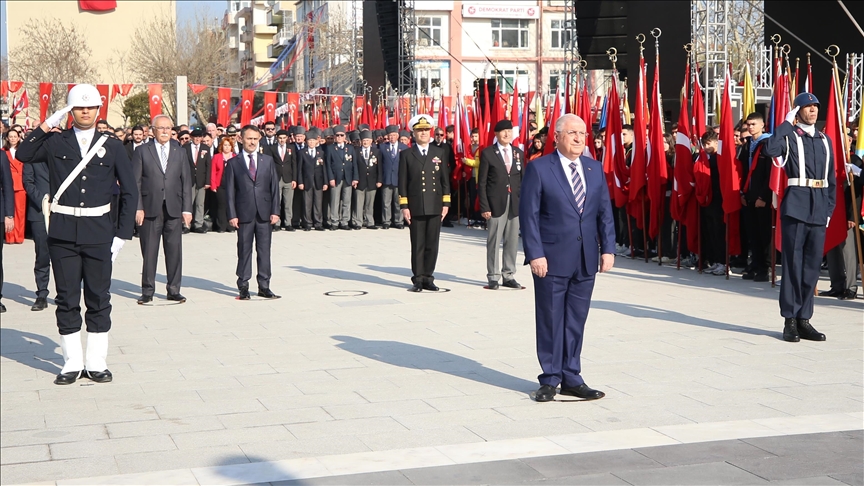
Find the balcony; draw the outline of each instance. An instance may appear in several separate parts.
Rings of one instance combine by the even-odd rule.
[[[284,46],[274,45],[267,45],[267,54],[270,59],[276,59],[281,54],[284,49]]]
[[[268,25],[255,24],[253,27],[254,34],[272,35],[276,34],[278,29],[276,27]]]
[[[231,49],[237,49],[238,47],[238,40],[236,36],[229,36],[228,41],[228,47]]]
[[[239,37],[239,41],[242,43],[249,43],[253,42],[254,36],[251,31],[242,31]]]
[[[281,11],[277,11],[274,4],[273,9],[268,11],[266,17],[267,25],[277,27],[283,23],[284,16]]]

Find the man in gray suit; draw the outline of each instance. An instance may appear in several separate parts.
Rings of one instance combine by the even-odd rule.
[[[242,151],[236,156],[228,160],[224,169],[223,184],[226,189],[228,224],[238,229],[238,262],[236,271],[239,294],[239,300],[250,300],[248,283],[251,278],[251,265],[253,241],[257,252],[257,270],[258,296],[271,299],[280,298],[270,290],[271,266],[270,256],[271,242],[271,225],[279,223],[279,183],[280,179],[275,161],[259,147],[261,136],[259,129],[253,125],[247,125],[241,129]]]
[[[183,303],[187,300],[180,293],[182,270],[182,238],[183,224],[189,225],[192,219],[193,187],[190,164],[187,152],[178,142],[171,139],[172,120],[167,115],[157,115],[152,122],[157,135],[155,139],[134,151],[132,161],[133,170],[139,192],[136,216],[136,223],[139,227],[140,241],[143,259],[142,280],[142,295],[137,303],[142,305],[152,302],[155,289],[155,278],[160,242],[164,240],[167,280],[167,300]]]

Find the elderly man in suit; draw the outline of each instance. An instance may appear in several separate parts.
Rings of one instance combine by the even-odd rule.
[[[399,127],[395,125],[388,125],[385,130],[386,141],[378,145],[381,155],[382,187],[382,229],[388,229],[392,225],[401,230],[404,226],[400,208],[398,187],[399,181],[399,155],[401,151],[408,149],[408,146],[399,141]]]
[[[519,214],[525,255],[534,277],[535,290],[536,338],[537,352],[542,371],[538,378],[541,385],[534,396],[537,402],[551,401],[555,398],[557,386],[561,384],[561,394],[587,399],[598,399],[604,396],[603,392],[589,388],[581,376],[581,353],[584,331],[597,271],[608,272],[614,264],[615,234],[610,198],[601,163],[582,154],[587,136],[585,122],[576,115],[568,114],[558,118],[554,128],[557,150],[528,164],[522,181]]]
[[[251,274],[252,245],[254,241],[257,255],[257,270],[258,296],[266,298],[280,298],[270,290],[271,268],[270,254],[272,234],[271,225],[279,223],[279,176],[275,161],[260,148],[261,134],[258,128],[252,125],[242,127],[241,133],[243,149],[239,154],[227,162],[224,173],[224,184],[226,188],[228,221],[231,226],[238,229],[238,261],[236,273],[240,300],[247,300],[251,298],[248,287]]]
[[[281,226],[277,225],[273,226],[275,231],[282,229],[289,231],[295,231],[292,222],[293,218],[294,197],[294,193],[297,186],[297,169],[296,150],[293,144],[288,141],[289,135],[287,131],[279,130],[276,136],[276,143],[264,148],[277,163],[277,171],[280,176],[280,184],[281,204],[284,215]]]
[[[14,204],[13,185],[11,173],[10,164],[5,151],[0,151],[0,216],[3,222],[2,228],[3,230],[0,235],[0,299],[2,299],[3,275],[2,251],[5,240],[4,234],[10,232],[14,229]],[[6,312],[6,307],[0,301],[0,313]]]
[[[515,281],[516,259],[519,243],[519,197],[524,160],[524,155],[520,149],[511,145],[513,124],[505,119],[497,122],[494,128],[497,142],[481,152],[479,168],[479,198],[481,215],[487,222],[488,233],[487,240],[487,272],[488,288],[493,291],[499,288],[498,280],[503,276],[502,286],[515,289],[521,289],[521,285]],[[499,250],[503,238],[503,269]]]
[[[210,148],[203,143],[203,138],[204,132],[200,129],[196,129],[191,132],[191,141],[187,143],[183,146],[186,152],[189,161],[191,177],[188,181],[193,188],[194,193],[194,217],[191,230],[197,233],[206,233],[207,230],[204,225],[204,218],[206,207],[205,203],[208,190],[210,188],[211,168],[211,159]]]
[[[333,130],[335,141],[329,148],[325,149],[326,157],[326,164],[329,181],[331,187],[330,208],[330,230],[340,229],[349,230],[349,222],[353,189],[357,187],[358,181],[358,173],[354,146],[346,142],[346,134],[344,126],[338,125]]]
[[[357,188],[354,192],[355,196],[355,203],[352,221],[355,230],[359,230],[364,227],[371,229],[376,229],[373,210],[377,189],[382,185],[381,162],[382,155],[378,149],[373,146],[372,132],[367,129],[359,131],[360,147],[356,149],[358,155],[357,164],[359,175]]]
[[[329,187],[326,180],[325,153],[318,146],[320,132],[318,128],[312,127],[309,131],[308,141],[305,137],[307,132],[303,132],[304,140],[303,149],[297,152],[298,172],[298,189],[303,192],[304,210],[304,231],[310,231],[313,227],[317,231],[323,231],[323,194]]]
[[[170,137],[172,122],[168,115],[157,115],[152,122],[157,138],[134,151],[132,161],[133,170],[139,194],[136,215],[136,224],[140,227],[139,236],[143,259],[142,278],[142,295],[137,303],[141,305],[152,302],[155,289],[155,279],[160,243],[164,241],[167,281],[167,300],[183,303],[187,300],[180,293],[182,274],[182,238],[183,224],[188,225],[192,222],[193,193],[190,166],[187,151]]]

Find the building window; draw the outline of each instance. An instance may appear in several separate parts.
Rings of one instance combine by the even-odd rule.
[[[417,17],[417,46],[441,46],[441,31],[442,19],[439,17]]]
[[[521,78],[522,82],[520,86],[527,85],[528,71],[526,70],[509,70],[499,70],[495,74],[500,93],[512,93],[515,85]]]
[[[566,75],[563,71],[555,70],[551,70],[549,78],[549,85],[548,83],[550,93],[555,93],[556,89],[564,89],[563,83],[566,81]]]
[[[492,43],[493,47],[508,48],[528,48],[528,20],[493,19],[491,20],[492,38]]]
[[[565,21],[561,20],[551,20],[551,47],[554,49],[564,49],[570,42],[572,33],[570,29],[565,28]]]
[[[441,69],[424,69],[416,71],[416,77],[419,82],[418,84],[419,94],[423,96],[428,96],[432,94],[435,87],[441,88]]]

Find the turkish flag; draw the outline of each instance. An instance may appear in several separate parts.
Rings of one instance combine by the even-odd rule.
[[[10,118],[12,118],[14,123],[15,116],[24,110],[29,108],[29,100],[28,95],[26,89],[22,93],[17,102],[13,103],[13,106]]]
[[[50,101],[53,88],[53,83],[46,83],[44,82],[39,84],[40,92],[40,123],[44,121],[47,115],[47,111]]]
[[[9,90],[8,81],[4,80],[0,82],[0,98],[6,98],[8,94]]]
[[[287,93],[288,117],[288,124],[292,126],[298,125],[299,105],[299,93]]]
[[[847,236],[847,221],[852,220],[852,214],[846,215],[845,190],[843,181],[847,179],[845,163],[848,158],[847,148],[844,142],[845,135],[844,110],[840,109],[842,102],[842,92],[838,75],[836,62],[832,74],[832,83],[830,88],[826,112],[826,123],[823,131],[829,138],[831,149],[831,161],[835,166],[828,169],[835,171],[835,177],[836,203],[826,231],[826,236],[823,248],[823,254],[845,241]],[[812,77],[808,77],[808,81],[812,83]]]
[[[254,90],[242,90],[241,113],[240,119],[241,121],[241,125],[244,126],[249,125],[251,122],[253,106],[254,96]]]
[[[275,114],[277,99],[277,93],[275,92],[269,91],[264,93],[264,121],[268,122],[272,121],[275,122]]]
[[[23,82],[21,81],[9,81],[9,91],[13,93],[18,91],[23,86]]]
[[[331,103],[332,121],[336,124],[341,124],[341,111],[343,100],[343,96],[335,96],[331,98]]]
[[[162,104],[163,100],[162,95],[162,84],[158,83],[152,83],[148,85],[150,113],[151,120],[162,113]]]
[[[218,88],[218,100],[217,123],[223,126],[227,126],[230,118],[230,108],[231,88]]]
[[[98,84],[96,87],[99,92],[102,103],[99,113],[99,119],[103,120],[107,120],[108,101],[109,91],[109,86],[106,84]]]
[[[121,84],[120,95],[125,97],[126,95],[127,97],[129,93],[134,84],[130,83],[128,84]]]
[[[116,97],[120,92],[120,85],[118,84],[113,84],[111,89],[110,100],[111,101],[113,102]]]
[[[650,216],[648,232],[649,238],[655,238],[659,235],[664,216],[665,195],[669,173],[664,148],[664,135],[663,114],[660,97],[659,78],[660,72],[658,59],[655,65],[655,69],[651,99],[649,130],[649,142],[647,148],[646,170],[647,174],[647,192],[650,204]],[[583,96],[580,108],[584,115],[590,117],[590,108],[587,96]],[[593,140],[589,136],[585,147],[593,147]],[[587,94],[587,89],[583,93]]]
[[[92,11],[96,12],[103,11],[107,11],[116,9],[117,5],[116,0],[79,0],[79,6],[80,10],[85,11]]]
[[[207,87],[207,85],[197,84],[189,84],[189,86],[193,94],[199,94],[204,91]]]

